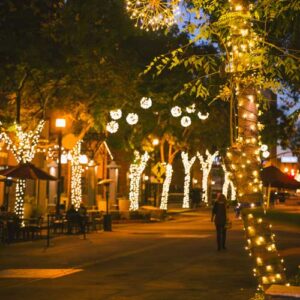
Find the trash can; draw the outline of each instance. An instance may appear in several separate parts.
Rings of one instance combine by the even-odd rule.
[[[103,217],[103,230],[106,231],[112,231],[112,219],[110,214],[105,214]]]

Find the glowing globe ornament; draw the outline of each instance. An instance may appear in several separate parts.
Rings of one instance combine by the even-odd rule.
[[[122,117],[122,113],[121,109],[118,109],[110,111],[110,115],[113,120],[117,120],[121,118]]]
[[[148,109],[152,106],[152,102],[151,98],[143,97],[140,102],[140,106],[144,109]]]
[[[181,119],[181,124],[183,127],[187,127],[191,125],[191,118],[188,116],[183,116]]]
[[[268,146],[266,144],[262,144],[264,145],[261,145],[260,149],[263,153],[264,152],[268,150]]]
[[[129,125],[133,125],[137,124],[139,118],[137,114],[135,113],[129,113],[126,118],[126,120]]]
[[[110,121],[106,126],[106,130],[111,133],[115,133],[117,132],[119,128],[119,124],[115,121]]]
[[[202,120],[206,120],[208,118],[209,114],[210,113],[206,113],[205,115],[200,112],[198,112],[198,114],[197,114],[199,119]]]
[[[196,111],[195,104],[193,104],[187,107],[186,108],[187,113],[194,113]]]
[[[178,106],[175,106],[171,109],[171,113],[173,117],[180,117],[182,113],[182,109]]]

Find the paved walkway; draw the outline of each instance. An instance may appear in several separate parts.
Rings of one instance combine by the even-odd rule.
[[[162,223],[142,224],[118,224],[113,226],[113,232],[103,232],[88,234],[86,241],[80,236],[65,236],[52,239],[50,248],[44,248],[45,241],[37,241],[0,247],[0,283],[1,299],[36,299],[43,300],[62,299],[71,300],[75,299],[144,300],[192,299],[215,300],[248,300],[254,294],[256,287],[256,282],[252,275],[252,263],[244,248],[244,234],[242,230],[241,221],[235,220],[232,229],[229,234],[227,251],[217,252],[216,248],[214,228],[208,211],[182,213],[175,216],[174,220]],[[27,269],[25,274],[22,269]]]

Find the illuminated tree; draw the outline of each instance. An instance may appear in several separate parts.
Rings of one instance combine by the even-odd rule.
[[[198,152],[197,151],[197,156],[200,162],[202,170],[202,191],[203,189],[202,197],[202,201],[207,204],[208,204],[208,179],[212,166],[213,163],[216,157],[218,156],[219,152],[217,151],[212,154],[211,154],[207,149],[205,153],[206,157],[206,158]]]
[[[190,172],[191,168],[194,163],[196,159],[196,156],[192,157],[189,161],[188,154],[189,153],[182,152],[181,154],[182,160],[184,167],[185,172],[184,185],[184,195],[182,208],[190,208],[190,200],[189,202],[190,196],[190,179],[191,181]]]
[[[206,102],[210,106],[219,104],[215,100],[221,100],[227,102],[230,113],[230,150],[227,157],[227,166],[232,172],[232,179],[238,191],[239,199],[247,199],[251,194],[253,201],[257,200],[260,196],[262,186],[259,177],[259,170],[260,164],[258,151],[260,140],[258,116],[261,112],[259,107],[268,107],[268,101],[265,90],[271,90],[276,93],[283,92],[287,89],[296,92],[299,86],[299,68],[297,67],[299,60],[297,49],[289,48],[289,44],[297,47],[296,38],[297,29],[295,28],[289,33],[288,29],[297,24],[297,14],[298,8],[296,1],[287,4],[282,2],[234,0],[229,1],[207,0],[188,1],[188,13],[192,15],[182,26],[182,30],[188,33],[191,38],[190,43],[174,50],[157,58],[147,67],[146,72],[155,69],[157,74],[161,74],[164,70],[172,70],[176,67],[184,68],[193,75],[192,79],[184,84],[176,96],[189,95]],[[287,36],[280,34],[280,20],[283,21],[283,30]],[[193,46],[200,50],[196,53],[190,50]],[[290,20],[294,25],[289,24],[288,15],[292,16]]]
[[[72,159],[71,160],[71,202],[75,207],[76,210],[78,210],[80,206],[82,199],[82,191],[81,178],[83,171],[83,169],[80,163],[81,145],[81,141],[78,141],[74,147],[71,152]]]
[[[139,200],[141,185],[140,187],[141,177],[143,172],[146,166],[149,156],[147,152],[141,155],[138,151],[134,151],[134,161],[130,166],[129,170],[130,188],[129,197],[130,205],[129,209],[132,211],[138,210],[139,206]]]
[[[36,147],[38,143],[40,135],[46,121],[41,120],[34,131],[23,132],[21,125],[15,124],[15,136],[12,138],[4,131],[1,133],[0,138],[4,140],[7,146],[7,150],[11,150],[18,163],[24,163],[31,162],[36,152]],[[17,179],[16,187],[16,191],[15,212],[21,219],[24,218],[24,200],[26,184],[26,180],[22,179]]]

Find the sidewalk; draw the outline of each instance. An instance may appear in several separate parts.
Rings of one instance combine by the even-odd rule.
[[[113,224],[113,232],[97,232],[88,234],[85,241],[82,236],[60,236],[52,239],[50,248],[45,248],[46,241],[37,241],[10,245],[0,248],[0,285],[1,295],[4,299],[41,300],[59,299],[63,296],[67,300],[73,299],[90,300],[106,299],[111,300],[197,300],[248,300],[253,296],[257,286],[256,281],[252,274],[252,260],[244,249],[245,241],[241,220],[234,219],[233,227],[228,233],[227,251],[217,252],[216,247],[214,226],[210,219],[210,212],[206,210],[189,210],[175,215],[173,220],[164,222],[131,224]],[[1,278],[1,270],[37,269],[30,274],[42,274],[60,271],[62,275],[56,278]],[[299,245],[299,239],[295,240],[295,236],[286,237],[284,243],[293,241],[294,245]],[[67,275],[66,271],[75,273]]]

